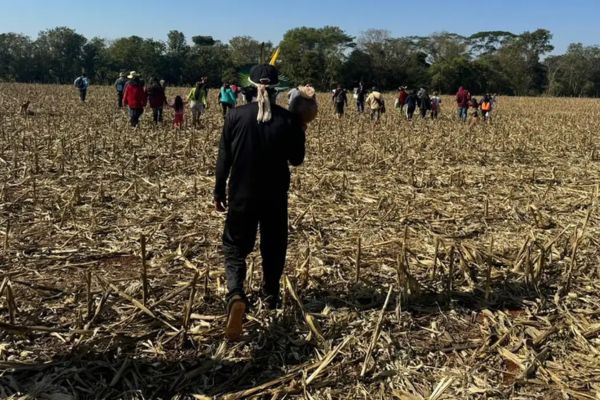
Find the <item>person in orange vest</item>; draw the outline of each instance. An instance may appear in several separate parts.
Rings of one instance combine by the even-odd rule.
[[[487,93],[482,99],[479,105],[480,110],[484,121],[489,122],[491,122],[491,115],[493,106],[491,96]]]

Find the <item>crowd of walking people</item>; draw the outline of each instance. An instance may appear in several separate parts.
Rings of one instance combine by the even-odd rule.
[[[203,77],[192,87],[185,99],[177,95],[171,103],[167,100],[164,80],[149,79],[146,84],[135,70],[127,74],[122,72],[114,84],[119,109],[127,107],[131,126],[137,126],[145,108],[149,106],[152,111],[152,121],[156,124],[163,124],[164,107],[174,109],[173,127],[180,128],[184,125],[185,106],[189,105],[192,126],[200,126],[201,117],[209,107],[207,78]],[[442,109],[442,99],[436,90],[431,93],[424,87],[410,90],[405,86],[401,86],[395,95],[394,106],[408,121],[412,121],[416,115],[423,119],[428,118],[435,120],[440,117]],[[497,95],[485,94],[479,101],[465,88],[461,86],[455,94],[458,121],[467,122],[471,126],[480,121],[490,122],[496,101]],[[375,86],[368,89],[362,81],[352,91],[356,106],[356,111],[361,114],[366,113],[376,123],[387,110],[383,93]],[[225,80],[218,91],[216,102],[220,104],[223,117],[240,103],[244,104],[250,101],[242,88]],[[347,90],[339,83],[332,91],[331,98],[334,114],[338,118],[343,118],[349,103]],[[79,92],[80,100],[85,103],[89,81],[84,73],[73,82]],[[298,90],[293,87],[288,93],[288,104]],[[305,87],[313,87],[308,83]]]

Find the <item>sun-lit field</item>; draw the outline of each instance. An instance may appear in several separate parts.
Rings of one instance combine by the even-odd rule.
[[[248,316],[244,341],[230,344],[223,339],[225,285],[220,244],[224,216],[213,210],[214,167],[222,121],[214,89],[209,94],[212,105],[200,128],[172,129],[172,109],[162,129],[151,126],[151,112],[144,115],[140,129],[129,128],[125,112],[116,111],[112,88],[91,87],[86,105],[81,105],[73,87],[1,84],[0,93],[0,398],[27,399],[138,398],[199,398],[408,399],[600,399],[600,188],[600,100],[500,97],[492,125],[457,123],[453,98],[445,97],[440,120],[406,121],[393,106],[392,94],[387,96],[388,111],[377,126],[351,104],[344,119],[335,119],[328,95],[320,94],[320,113],[307,132],[307,157],[303,166],[293,169],[290,196],[290,241],[284,286],[284,308],[275,313],[255,305]],[[252,298],[261,284],[260,255],[252,253],[248,286]],[[18,104],[30,99],[33,116],[18,116]],[[167,89],[168,100],[188,89]]]

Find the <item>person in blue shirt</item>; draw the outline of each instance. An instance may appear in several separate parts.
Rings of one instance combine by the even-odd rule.
[[[119,109],[121,109],[123,105],[123,95],[127,81],[126,76],[125,78],[125,73],[121,72],[118,79],[116,80],[114,85],[116,90],[117,98],[117,104]]]
[[[233,90],[230,85],[226,82],[224,82],[220,90],[219,95],[219,101],[222,107],[223,118],[227,115],[228,110],[235,107],[237,102],[237,94]]]
[[[81,102],[85,102],[89,85],[89,81],[85,73],[82,74],[82,75],[77,78],[74,82],[74,86],[79,89],[79,94]]]

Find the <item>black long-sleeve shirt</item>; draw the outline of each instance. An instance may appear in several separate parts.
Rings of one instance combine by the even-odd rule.
[[[216,200],[222,201],[226,200],[226,186],[229,177],[229,203],[244,202],[250,199],[259,199],[265,196],[284,194],[289,190],[290,176],[288,163],[295,166],[299,165],[304,161],[305,151],[305,133],[295,115],[280,106],[271,105],[272,118],[269,122],[261,123],[257,122],[258,104],[253,103],[230,110],[226,117],[221,138],[216,169],[216,182],[214,196]]]

